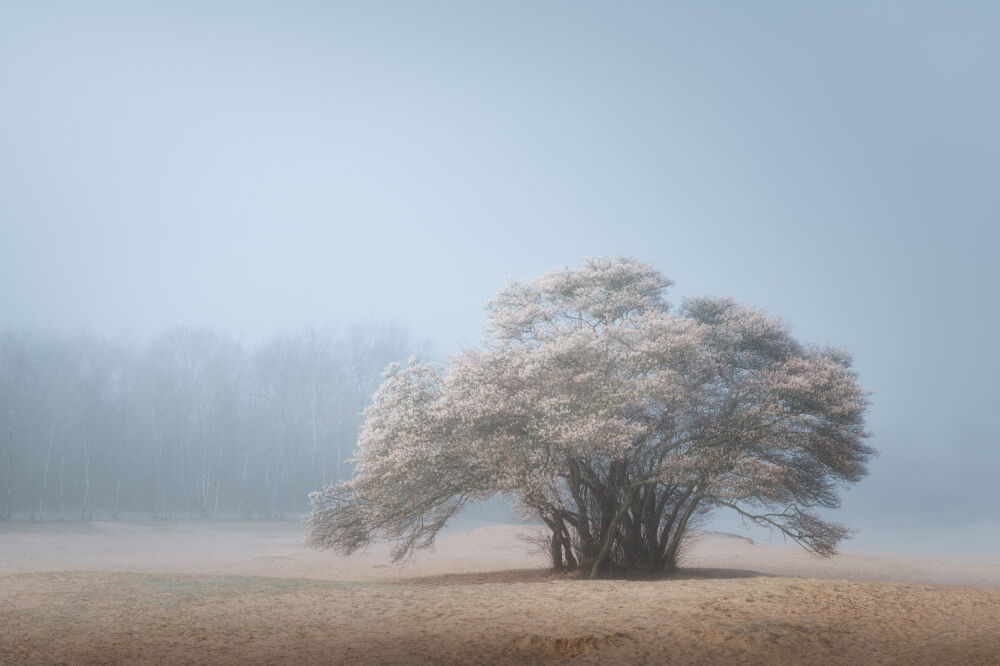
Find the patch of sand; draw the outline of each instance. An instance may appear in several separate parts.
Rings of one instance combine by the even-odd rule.
[[[575,663],[1000,663],[1000,566],[988,560],[936,560],[853,554],[817,561],[794,547],[755,544],[726,535],[704,534],[689,548],[685,570],[670,579],[589,581],[548,575],[544,557],[519,539],[525,527],[496,525],[442,537],[435,552],[425,552],[400,567],[389,563],[386,545],[344,559],[302,547],[302,527],[294,524],[198,523],[162,525],[95,523],[3,527],[0,532],[0,663],[548,663],[571,660]]]

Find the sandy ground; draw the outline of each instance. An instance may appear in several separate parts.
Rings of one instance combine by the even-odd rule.
[[[302,547],[302,527],[294,523],[201,523],[143,524],[93,522],[0,525],[0,664],[63,663],[540,663],[852,663],[1000,664],[1000,559],[922,559],[890,554],[848,554],[817,561],[793,546],[757,544],[729,535],[707,534],[694,540],[681,573],[669,579],[588,581],[548,575],[544,557],[519,539],[525,527],[466,523],[403,566],[391,565],[385,545],[345,559]]]

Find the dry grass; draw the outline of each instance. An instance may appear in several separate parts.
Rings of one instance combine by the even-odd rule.
[[[733,663],[898,663],[955,664],[1000,663],[1000,590],[910,582],[790,578],[759,573],[760,565],[740,550],[762,549],[770,563],[781,565],[779,554],[805,567],[797,552],[718,537],[706,539],[691,552],[692,564],[710,564],[736,557],[758,567],[689,569],[670,579],[589,581],[550,575],[542,568],[516,568],[526,555],[513,529],[496,526],[443,539],[438,551],[400,569],[386,565],[384,551],[343,559],[299,549],[294,532],[275,527],[267,537],[234,529],[226,540],[235,544],[225,553],[205,553],[217,534],[193,525],[163,532],[179,553],[192,552],[186,565],[175,561],[167,541],[132,573],[121,573],[124,555],[158,546],[153,536],[139,544],[131,527],[109,526],[92,545],[83,535],[51,535],[68,548],[61,561],[43,558],[43,568],[31,562],[30,547],[47,543],[35,533],[0,533],[0,539],[23,547],[0,549],[0,634],[0,663],[387,663]],[[99,543],[105,557],[88,559],[87,548]],[[919,570],[920,562],[901,562],[903,571]],[[91,571],[68,571],[75,562]]]

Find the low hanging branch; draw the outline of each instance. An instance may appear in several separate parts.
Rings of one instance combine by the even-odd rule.
[[[783,512],[755,514],[745,510],[734,503],[708,496],[714,503],[733,510],[746,519],[759,526],[776,529],[811,553],[820,557],[827,557],[836,554],[839,542],[850,536],[850,530],[840,524],[823,521],[817,517],[802,511],[794,505],[789,505]]]

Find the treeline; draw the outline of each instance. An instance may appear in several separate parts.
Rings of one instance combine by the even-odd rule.
[[[140,512],[154,519],[210,517],[271,518],[306,512],[309,492],[350,476],[350,462],[365,407],[380,382],[383,369],[392,361],[405,360],[415,349],[406,330],[396,325],[356,325],[338,333],[331,329],[311,329],[277,335],[253,349],[208,329],[175,328],[140,346],[89,335],[65,336],[8,328],[0,333],[0,519],[23,517],[34,520],[112,518]]]

